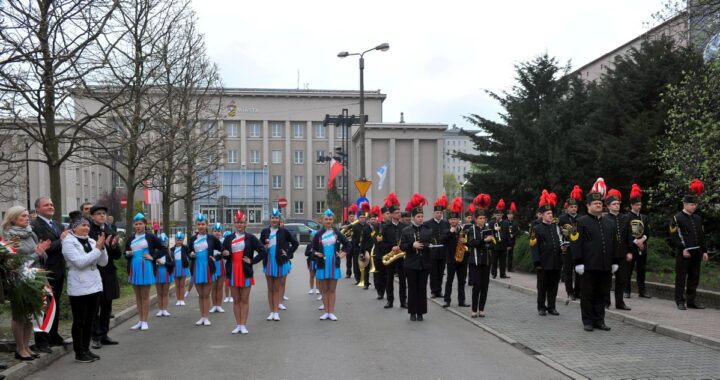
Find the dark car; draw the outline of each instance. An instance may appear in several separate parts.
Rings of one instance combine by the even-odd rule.
[[[283,227],[293,234],[301,244],[311,242],[313,234],[316,230],[312,229],[304,224],[298,223],[285,223]]]
[[[287,223],[293,224],[302,224],[310,228],[311,229],[316,231],[320,229],[321,225],[315,221],[310,219],[289,219],[285,220],[286,225]]]

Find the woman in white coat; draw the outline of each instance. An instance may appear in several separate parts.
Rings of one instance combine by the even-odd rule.
[[[96,241],[88,236],[90,228],[89,222],[86,218],[78,217],[71,222],[71,233],[62,241],[62,251],[68,266],[67,279],[67,290],[72,310],[73,318],[72,331],[73,345],[76,361],[86,363],[101,359],[98,355],[91,352],[89,348],[91,336],[93,319],[98,309],[99,296],[103,290],[102,280],[97,265],[104,266],[108,264],[108,256],[104,246],[105,235],[101,233]]]

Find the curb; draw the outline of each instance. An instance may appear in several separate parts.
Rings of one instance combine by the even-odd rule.
[[[627,315],[611,310],[605,310],[606,314],[609,318],[641,328],[676,339],[681,340],[720,351],[720,340],[710,338],[691,332],[660,324],[655,322],[632,316]],[[530,295],[536,295],[538,291],[528,288],[519,285],[502,282],[496,279],[490,279],[491,282],[502,287]],[[557,297],[558,302],[567,302],[567,300]],[[575,303],[579,304],[579,301],[568,301]]]
[[[21,362],[14,365],[4,371],[0,372],[0,375],[4,375],[6,380],[19,380],[24,379],[36,372],[46,368],[65,355],[74,351],[71,344],[67,344],[55,350],[50,354],[41,355],[41,357],[30,362]],[[111,330],[131,318],[137,315],[137,306],[131,306],[119,312],[115,316],[110,322],[110,328]],[[157,295],[153,295],[150,299],[150,306],[157,304]]]

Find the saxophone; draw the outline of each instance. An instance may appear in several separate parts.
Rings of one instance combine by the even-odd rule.
[[[455,261],[459,263],[463,261],[465,254],[468,250],[467,244],[468,240],[466,231],[461,230],[459,234],[458,242],[456,247],[455,254]]]
[[[392,250],[386,254],[382,257],[382,263],[386,266],[390,265],[399,259],[407,257],[405,252],[399,249],[396,251]],[[419,241],[419,231],[415,233],[415,241]],[[398,248],[400,244],[400,240],[399,239],[397,244]]]

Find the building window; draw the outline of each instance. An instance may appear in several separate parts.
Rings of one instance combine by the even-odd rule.
[[[316,150],[316,163],[323,164],[326,162],[320,160],[325,157],[325,151],[323,150]]]
[[[271,159],[273,164],[282,164],[282,151],[278,150],[273,150],[271,153]]]
[[[238,136],[238,127],[237,123],[227,123],[226,130],[227,137],[231,137],[234,138]]]
[[[96,183],[95,178],[95,172],[91,172],[91,186],[95,186]]]
[[[250,153],[250,163],[253,164],[257,164],[260,162],[260,158],[259,151],[257,150],[251,150]]]
[[[304,176],[300,176],[294,176],[294,188],[297,189],[303,189],[304,187]]]
[[[341,126],[336,126],[336,137],[340,139],[347,137],[347,127],[345,126],[339,125]]]
[[[304,202],[302,201],[294,201],[294,214],[304,214]]]
[[[302,150],[295,150],[294,153],[294,164],[304,164],[304,151]]]
[[[102,189],[103,187],[102,177],[102,173],[98,173],[98,189]]]
[[[124,188],[125,183],[124,182],[120,176],[115,176],[115,188]]]
[[[323,175],[318,175],[320,176],[316,176],[316,180],[315,184],[317,189],[324,189],[326,186],[325,176]]]
[[[272,178],[272,188],[275,189],[281,189],[282,187],[282,176],[278,175],[273,175]]]
[[[315,137],[318,138],[326,138],[327,132],[327,128],[325,125],[321,124],[315,124],[315,128],[314,126],[315,132]]]
[[[335,185],[336,185],[338,189],[343,189],[345,188],[347,183],[347,179],[346,177],[342,175],[338,175],[335,180]]]
[[[315,213],[317,214],[321,214],[325,211],[326,207],[326,204],[324,200],[319,200],[321,201],[316,201]]]
[[[78,168],[75,169],[76,184],[79,185],[80,183],[80,178],[81,180],[80,173],[80,169]]]
[[[84,186],[88,186],[88,172],[87,170],[83,170],[83,176],[82,181]]]
[[[283,123],[272,123],[271,126],[271,137],[274,138],[279,138],[283,137],[282,133],[283,127]]]
[[[304,138],[305,129],[305,125],[302,123],[294,123],[293,126],[293,138],[297,139],[301,139]]]
[[[227,155],[228,164],[229,163],[237,163],[237,150],[228,150]]]
[[[207,132],[209,136],[215,137],[219,134],[218,133],[217,123],[212,121],[206,123]]]
[[[260,123],[254,122],[252,123],[247,123],[248,135],[252,138],[257,138],[261,137],[261,129],[262,127]]]

